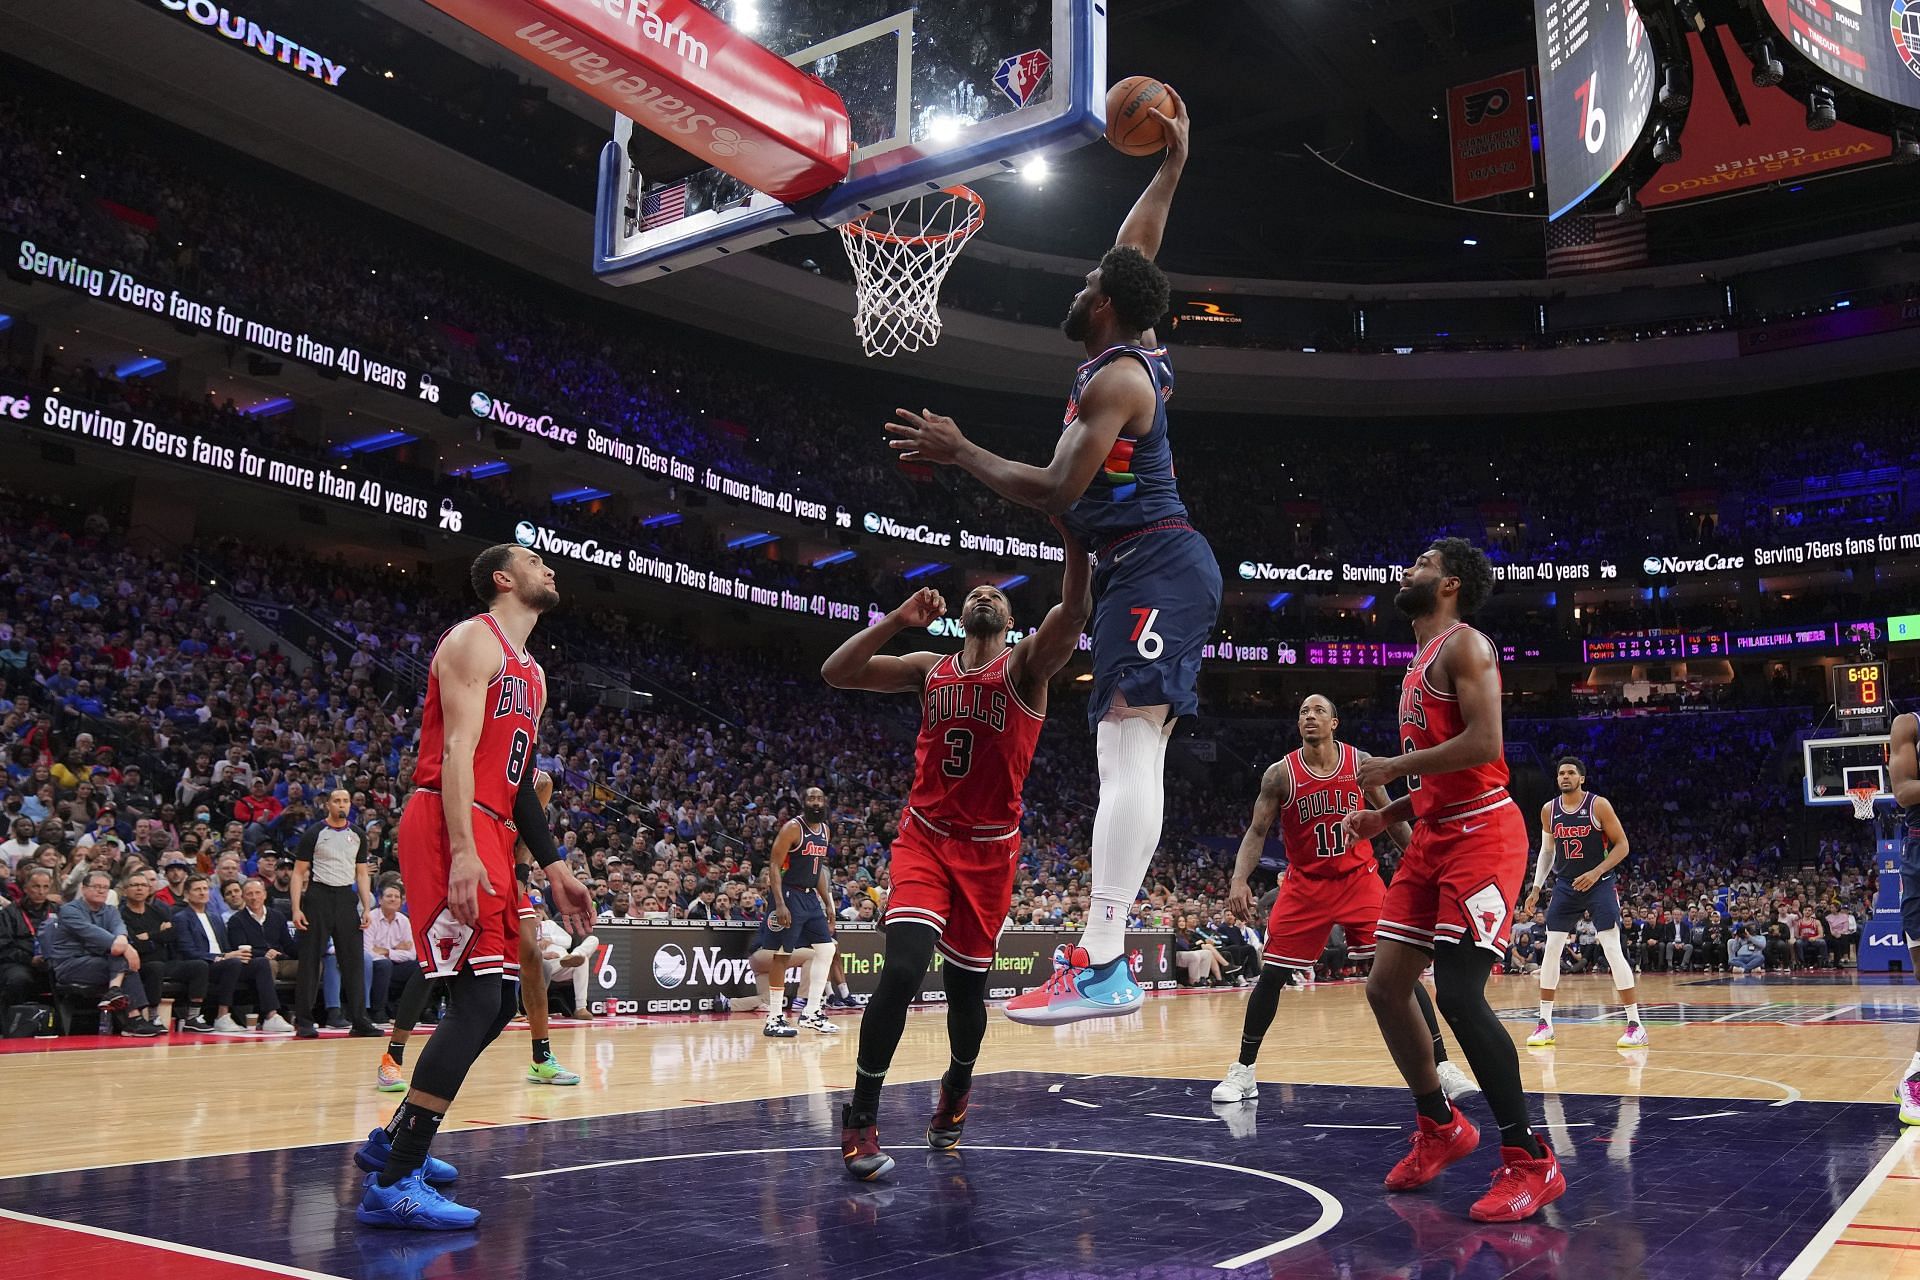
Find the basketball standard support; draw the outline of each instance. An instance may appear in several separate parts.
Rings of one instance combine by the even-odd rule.
[[[434,7],[736,179],[789,205],[817,196],[846,178],[852,154],[851,123],[838,93],[724,23],[693,0],[428,0]]]

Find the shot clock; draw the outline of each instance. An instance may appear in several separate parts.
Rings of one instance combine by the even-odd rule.
[[[1886,665],[1882,660],[1841,662],[1832,667],[1832,692],[1836,718],[1843,731],[1850,734],[1879,734],[1888,732],[1890,721]]]

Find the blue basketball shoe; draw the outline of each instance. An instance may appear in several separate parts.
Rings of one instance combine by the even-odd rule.
[[[391,1150],[391,1135],[382,1127],[371,1132],[366,1141],[355,1153],[354,1162],[357,1167],[370,1173],[379,1173],[385,1170]],[[458,1174],[456,1167],[445,1161],[429,1155],[421,1172],[428,1183],[437,1186],[447,1185],[456,1181]]]
[[[1063,945],[1055,948],[1053,973],[1041,987],[1008,1001],[1003,1007],[1007,1018],[1027,1025],[1053,1025],[1097,1018],[1125,1016],[1138,1010],[1144,1002],[1144,990],[1133,980],[1128,958],[1124,953],[1107,964],[1094,966],[1084,947]]]
[[[355,1214],[360,1223],[371,1226],[415,1230],[458,1231],[474,1227],[480,1219],[480,1211],[459,1205],[445,1197],[426,1182],[417,1170],[388,1187],[381,1187],[376,1174],[368,1174],[364,1184],[364,1197]]]

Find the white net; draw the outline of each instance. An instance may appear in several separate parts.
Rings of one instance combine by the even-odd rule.
[[[984,222],[984,201],[967,187],[950,187],[863,215],[839,228],[853,270],[857,304],[854,327],[868,356],[890,356],[935,345],[943,329],[938,310],[939,289],[953,261]]]
[[[1875,801],[1877,793],[1873,788],[1850,788],[1848,793],[1852,803],[1855,818],[1862,821],[1871,821],[1875,815]]]

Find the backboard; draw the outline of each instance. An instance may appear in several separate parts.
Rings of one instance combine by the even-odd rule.
[[[632,163],[628,144],[635,126],[626,116],[616,116],[612,141],[602,153],[596,224],[595,271],[608,284],[627,285],[786,236],[819,232],[911,196],[967,182],[1097,138],[1104,128],[1106,0],[698,0],[737,30],[829,84],[846,102],[855,150],[847,180],[797,209],[711,168],[674,183],[650,184]]]
[[[1892,804],[1893,799],[1888,783],[1889,735],[1859,735],[1836,738],[1808,738],[1803,743],[1805,777],[1803,782],[1804,802],[1810,806],[1849,806],[1852,802],[1847,792],[1850,788],[1874,786],[1876,805]]]

